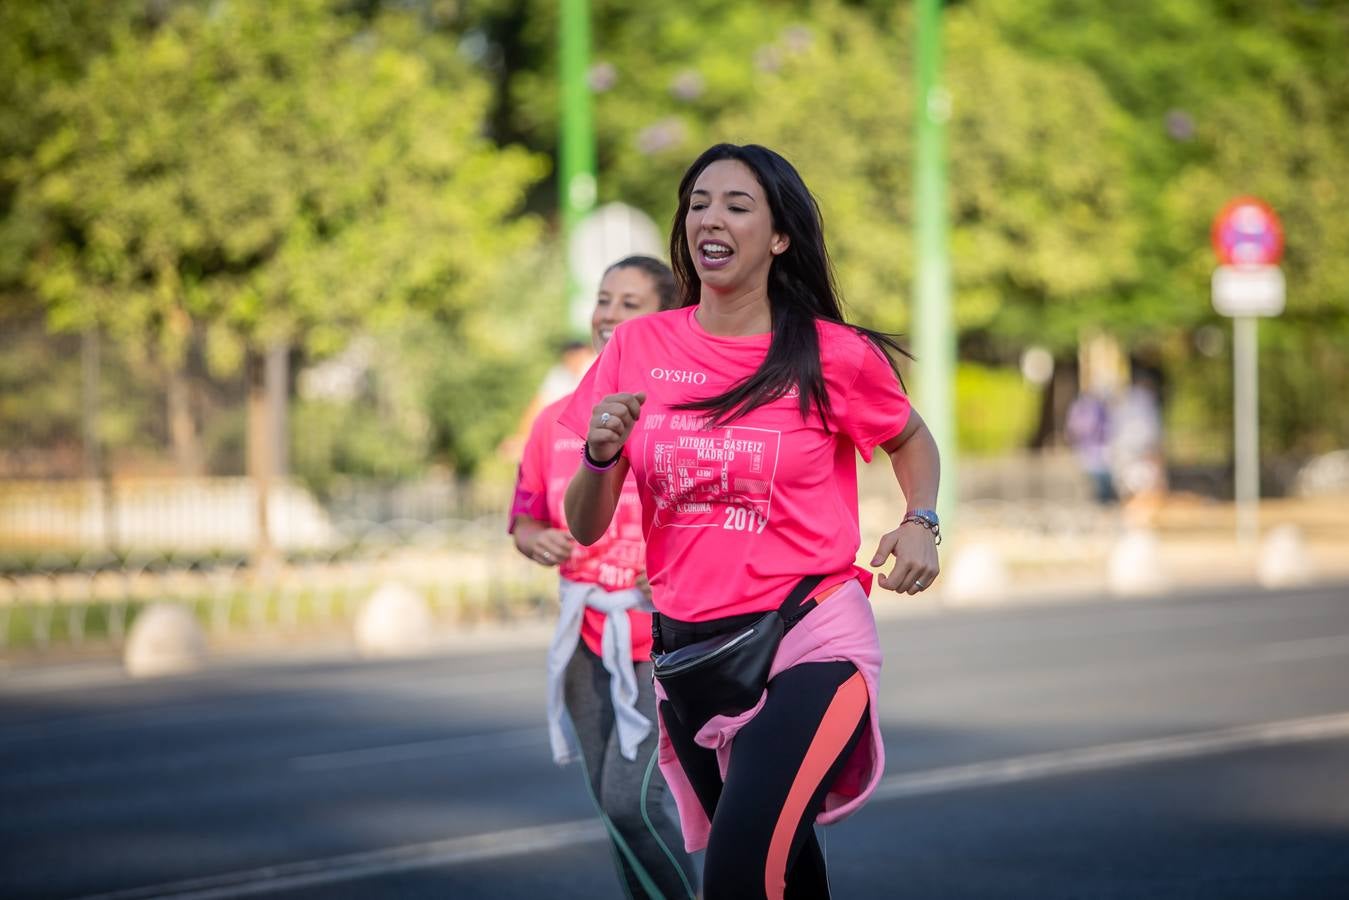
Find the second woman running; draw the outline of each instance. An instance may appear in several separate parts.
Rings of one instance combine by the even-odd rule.
[[[561,613],[549,657],[548,713],[553,754],[559,764],[582,758],[589,787],[609,834],[618,872],[630,897],[672,900],[693,896],[694,872],[673,818],[664,810],[667,791],[663,777],[655,769],[656,705],[651,676],[651,619],[636,486],[627,483],[618,510],[601,540],[578,548],[568,532],[562,508],[564,492],[579,453],[580,439],[555,422],[570,394],[543,409],[535,421],[524,449],[511,525],[517,550],[540,565],[559,568]],[[654,258],[633,255],[612,265],[602,277],[591,322],[592,338],[596,351],[602,350],[622,322],[673,306],[674,282],[670,269]]]

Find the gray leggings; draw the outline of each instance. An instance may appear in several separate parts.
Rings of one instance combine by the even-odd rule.
[[[636,761],[626,760],[620,752],[607,671],[599,658],[581,640],[566,669],[564,686],[566,707],[574,725],[584,760],[586,780],[607,827],[622,882],[629,897],[653,900],[683,900],[694,897],[696,873],[684,846],[678,824],[667,808],[668,789],[656,763],[658,732],[650,663],[637,663],[638,710],[652,722],[652,731],[639,746]]]

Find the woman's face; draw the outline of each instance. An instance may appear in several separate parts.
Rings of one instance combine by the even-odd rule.
[[[720,291],[766,284],[773,257],[787,249],[789,237],[774,230],[771,210],[763,189],[753,171],[739,160],[719,160],[708,165],[695,180],[685,220],[685,236],[695,269],[704,287]]]
[[[635,267],[611,269],[603,278],[599,288],[591,322],[593,344],[596,352],[601,351],[611,338],[615,327],[626,320],[657,311],[660,307],[660,300],[655,283],[649,275]]]

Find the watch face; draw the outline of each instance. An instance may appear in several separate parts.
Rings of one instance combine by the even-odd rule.
[[[939,520],[937,514],[934,510],[926,509],[917,509],[910,511],[909,515],[920,518],[935,526],[939,524]]]

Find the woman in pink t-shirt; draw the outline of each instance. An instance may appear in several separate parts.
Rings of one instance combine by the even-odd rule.
[[[889,351],[903,352],[890,337],[845,323],[834,288],[818,208],[794,167],[765,147],[720,144],[701,154],[682,179],[670,248],[681,308],[625,323],[589,371],[558,421],[586,441],[564,505],[573,536],[584,545],[601,538],[613,517],[631,473],[639,490],[660,649],[668,651],[736,629],[779,607],[798,584],[812,584],[810,611],[793,626],[779,646],[766,692],[750,711],[700,722],[682,722],[667,700],[660,703],[661,763],[677,800],[688,850],[706,847],[705,898],[829,897],[823,856],[811,826],[836,821],[859,806],[879,780],[884,752],[875,715],[879,646],[867,597],[872,573],[853,565],[860,544],[855,459],[885,450],[908,507],[881,541],[870,564],[895,563],[878,580],[883,588],[913,595],[928,588],[938,573],[936,500],[940,469],[936,443],[905,395]]]
[[[665,811],[666,783],[656,770],[656,703],[651,674],[651,609],[645,575],[639,498],[633,481],[624,484],[615,515],[600,539],[579,547],[568,532],[562,500],[583,441],[555,420],[570,399],[568,395],[544,407],[534,422],[523,452],[510,526],[518,550],[533,561],[559,570],[561,610],[548,661],[548,719],[553,755],[558,764],[582,760],[586,781],[613,844],[613,856],[629,897],[692,898],[696,873],[682,845],[677,822]],[[671,269],[655,258],[632,255],[610,266],[601,280],[591,324],[594,349],[603,350],[620,322],[672,307],[676,290]]]

